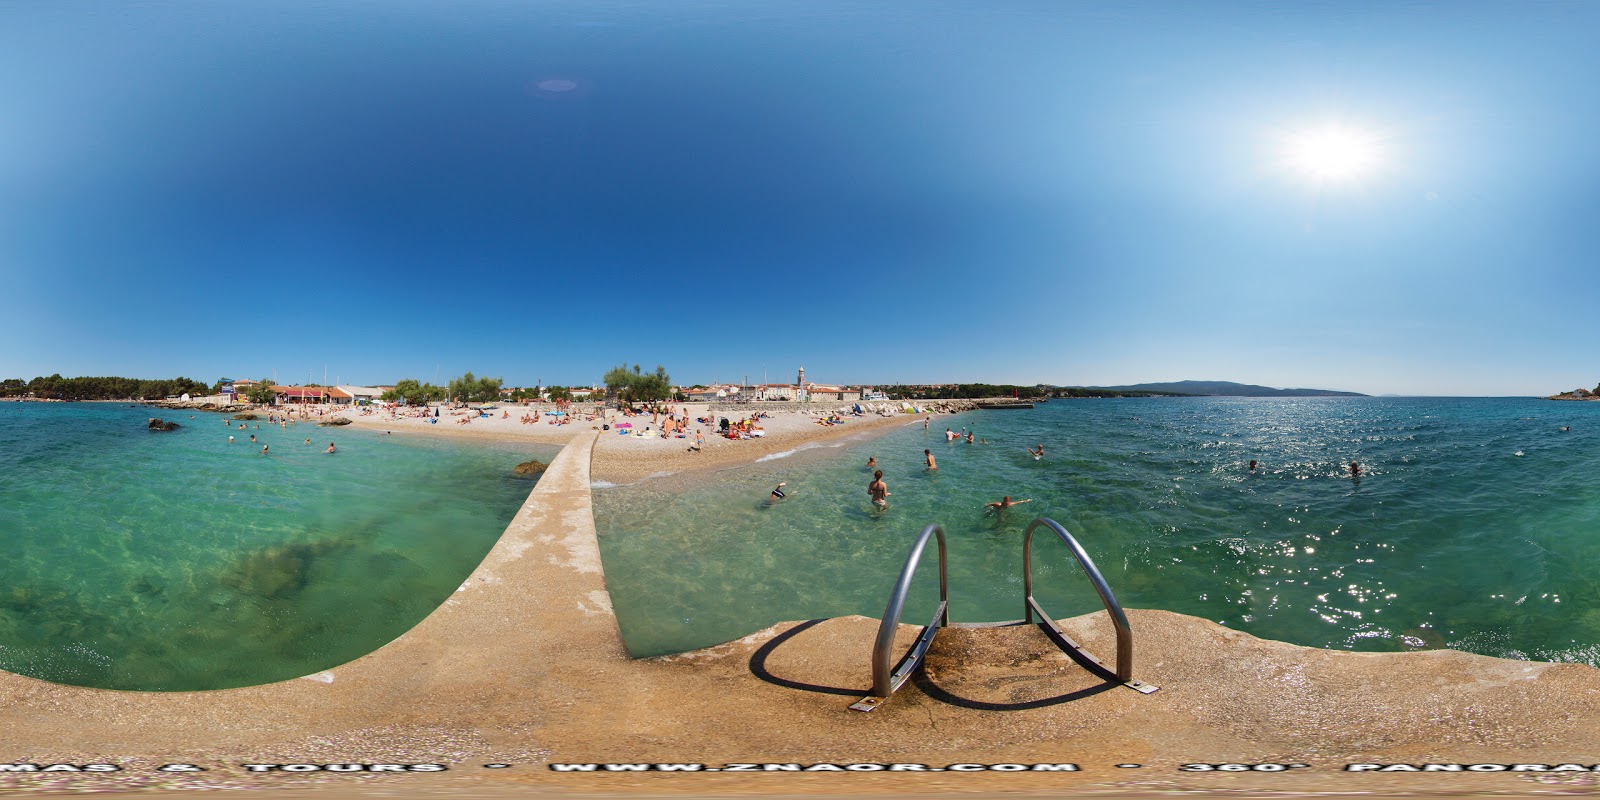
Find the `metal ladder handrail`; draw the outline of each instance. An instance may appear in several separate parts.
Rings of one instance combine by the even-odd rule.
[[[1075,642],[1062,631],[1053,618],[1041,608],[1032,593],[1032,542],[1035,529],[1042,525],[1055,532],[1073,554],[1099,595],[1116,631],[1117,641],[1117,655],[1114,674],[1117,681],[1144,693],[1155,692],[1158,687],[1132,679],[1133,640],[1132,632],[1125,613],[1090,556],[1071,534],[1053,520],[1041,517],[1034,520],[1027,528],[1024,541],[1024,623],[1032,623],[1034,614],[1039,616],[1041,625],[1092,662],[1104,667],[1103,663]]]
[[[873,692],[849,707],[854,710],[870,711],[898,690],[922,663],[938,630],[948,624],[947,573],[946,543],[942,526],[931,523],[921,532],[905,562],[885,611],[874,645],[872,657]],[[930,536],[937,536],[939,564],[939,604],[932,619],[892,671],[889,660],[911,581]]]

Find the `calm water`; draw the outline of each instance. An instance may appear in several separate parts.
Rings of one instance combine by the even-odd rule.
[[[1054,517],[1082,541],[1125,606],[1165,609],[1203,617],[1258,636],[1312,646],[1373,651],[1445,646],[1496,656],[1600,663],[1600,476],[1600,404],[1524,399],[1171,399],[1055,401],[1031,411],[982,411],[936,418],[929,434],[918,424],[869,441],[813,449],[724,473],[705,485],[672,479],[596,491],[596,512],[608,582],[630,650],[641,656],[722,643],[778,621],[857,613],[878,617],[910,545],[925,524],[939,521],[950,539],[951,618],[960,622],[1021,618],[1021,535],[1035,515]],[[1042,536],[1036,544],[1036,595],[1058,617],[1095,611],[1100,605],[1063,546]],[[930,552],[905,620],[923,625],[932,611],[937,571]],[[866,500],[867,456],[876,455],[892,493],[889,510],[875,513]],[[945,444],[944,427],[972,426],[990,445]],[[982,505],[1006,494],[1034,500],[996,519]],[[791,498],[772,508],[761,501],[778,480],[787,480]],[[924,447],[938,457],[938,473],[923,469]],[[1043,442],[1048,455],[1036,462],[1023,448]],[[1359,483],[1347,475],[1351,459],[1365,468]]]
[[[227,429],[220,414],[181,413],[115,404],[0,403],[0,536],[8,555],[0,563],[0,668],[53,681],[106,688],[177,690],[224,688],[305,676],[350,661],[398,637],[444,601],[488,552],[534,484],[511,475],[512,466],[531,457],[548,462],[556,447],[466,445],[425,438],[301,424],[284,430],[263,420],[260,429]],[[184,427],[164,434],[144,430],[150,415],[174,419]],[[262,457],[250,434],[270,445],[270,456]],[[323,452],[332,439],[339,452]]]

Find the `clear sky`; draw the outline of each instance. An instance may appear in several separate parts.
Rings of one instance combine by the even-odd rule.
[[[479,373],[516,385],[593,383],[615,363],[664,364],[677,383],[806,376],[824,382],[999,382],[1098,385],[1193,379],[1401,394],[1536,395],[1595,384],[1600,260],[1600,2],[818,2],[98,2],[0,0],[0,378],[46,374],[311,379],[363,384]]]

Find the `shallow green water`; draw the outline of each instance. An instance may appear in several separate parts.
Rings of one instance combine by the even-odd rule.
[[[958,622],[1021,618],[1021,534],[1038,514],[1057,519],[1082,541],[1125,606],[1166,609],[1199,616],[1264,637],[1312,646],[1367,650],[1446,646],[1498,656],[1600,663],[1600,581],[1590,567],[1600,556],[1600,405],[1515,399],[1218,399],[1057,401],[1030,411],[982,411],[936,418],[931,434],[917,424],[868,442],[816,448],[719,475],[712,481],[666,479],[596,491],[596,513],[608,582],[630,650],[639,655],[677,651],[733,639],[775,622],[856,613],[879,617],[912,540],[929,522],[941,522],[950,540],[951,614]],[[1061,544],[1046,539],[1037,544],[1036,595],[1058,617],[1098,610],[1100,604]],[[921,624],[932,611],[936,567],[929,553],[905,619]],[[892,493],[886,512],[874,512],[866,497],[868,455],[876,455]],[[945,444],[944,427],[972,426],[990,445]],[[1034,500],[996,519],[981,507],[1005,494]],[[788,481],[789,499],[770,508],[762,500],[778,480]],[[924,447],[938,457],[938,473],[923,469]],[[1036,462],[1023,448],[1043,442],[1048,456]],[[1347,475],[1351,459],[1365,467],[1360,482]]]
[[[511,474],[513,465],[532,457],[548,462],[559,448],[476,444],[301,424],[287,429],[261,421],[247,430],[227,427],[218,414],[180,414],[116,404],[0,403],[0,537],[9,556],[0,561],[0,668],[53,681],[106,688],[177,690],[226,688],[310,675],[364,655],[404,633],[449,597],[487,553],[535,483]],[[144,430],[150,415],[178,420],[183,428],[162,434]],[[269,457],[248,440],[251,434],[270,446]],[[323,452],[331,439],[339,446],[333,455]]]

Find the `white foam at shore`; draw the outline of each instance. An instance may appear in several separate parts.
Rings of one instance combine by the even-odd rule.
[[[620,484],[602,480],[591,481],[590,488],[594,489],[617,488]]]
[[[801,445],[792,449],[770,454],[756,459],[757,463],[788,457],[802,451],[811,449],[824,448],[822,447],[834,448],[842,446],[840,443],[822,443],[814,442]]]

